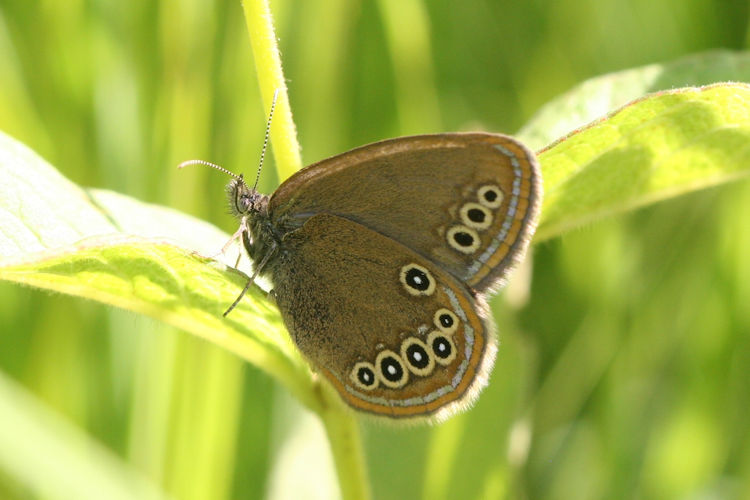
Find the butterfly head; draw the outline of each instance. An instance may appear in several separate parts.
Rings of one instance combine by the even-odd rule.
[[[269,196],[260,193],[253,187],[251,188],[245,183],[242,175],[232,178],[227,186],[226,190],[231,212],[239,219],[248,218],[252,219],[256,214],[265,214],[267,210]]]
[[[240,227],[236,236],[240,237],[243,245],[249,256],[254,260],[259,260],[272,253],[277,246],[280,238],[277,234],[268,212],[269,196],[259,193],[255,187],[251,187],[246,184],[242,175],[233,175],[233,179],[227,184],[226,191],[230,211],[240,222]]]
[[[181,163],[177,168],[183,168],[186,166],[200,164],[218,170],[233,177],[226,188],[230,211],[234,215],[240,219],[253,219],[256,214],[266,214],[268,203],[268,196],[260,193],[256,190],[256,186],[250,187],[245,183],[243,175],[238,175],[220,166],[210,162],[202,160],[190,160]]]

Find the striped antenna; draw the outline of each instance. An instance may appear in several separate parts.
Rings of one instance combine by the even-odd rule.
[[[279,89],[276,89],[274,93],[265,132],[265,136],[261,154],[260,159],[259,165],[256,176],[255,182],[253,186],[253,190],[255,190],[259,181],[260,175],[264,160],[266,150],[269,139],[270,131],[271,124],[275,107],[279,93]]]
[[[276,88],[273,98],[265,131],[265,135],[258,168],[255,181],[253,186],[253,190],[256,190],[258,184],[268,142],[269,142],[270,130],[271,123],[279,92]],[[177,166],[180,169],[190,165],[203,165],[213,168],[229,175],[241,181],[243,180],[243,176],[235,174],[232,172],[218,165],[208,161],[195,159],[182,162]]]
[[[242,176],[234,173],[216,164],[203,160],[199,160],[196,159],[192,160],[185,161],[179,164],[178,167],[180,169],[190,165],[195,165],[197,164],[207,166],[213,168],[229,175],[237,179],[241,180]]]

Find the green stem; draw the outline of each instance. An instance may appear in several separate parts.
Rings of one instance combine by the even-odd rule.
[[[364,457],[364,453],[358,419],[354,412],[345,406],[336,392],[328,383],[323,382],[320,387],[319,395],[324,402],[323,409],[319,414],[326,429],[339,481],[342,498],[346,500],[369,500],[371,496]]]
[[[257,72],[261,94],[268,110],[275,91],[279,92],[270,135],[279,179],[286,179],[301,168],[300,148],[297,139],[296,128],[293,120],[275,34],[271,12],[267,0],[244,0],[243,5]]]
[[[296,134],[296,129],[292,117],[271,14],[267,0],[244,0],[243,4],[262,95],[265,103],[269,105],[275,90],[279,91],[271,134],[271,142],[280,178],[285,180],[302,166]],[[315,394],[318,404],[306,404],[320,416],[328,436],[341,490],[342,498],[349,500],[364,500],[370,498],[369,484],[365,464],[363,447],[357,418],[343,403],[332,387],[322,380]]]

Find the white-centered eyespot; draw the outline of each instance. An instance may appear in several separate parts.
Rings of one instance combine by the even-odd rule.
[[[406,265],[401,268],[399,277],[407,292],[413,295],[418,296],[422,295],[426,296],[434,294],[435,288],[435,280],[429,271],[425,267],[412,263]]]
[[[350,374],[350,378],[356,387],[363,390],[368,391],[375,389],[379,385],[379,380],[374,365],[371,363],[365,361],[356,363]]]
[[[487,229],[492,224],[493,218],[492,214],[488,208],[478,203],[468,202],[461,207],[459,213],[461,220],[465,226],[479,230]]]
[[[433,371],[435,364],[435,360],[430,351],[429,347],[423,342],[417,338],[413,337],[408,337],[402,342],[401,349],[401,357],[405,362],[409,370],[416,375],[423,376],[427,376]]]
[[[481,241],[477,232],[473,229],[463,225],[457,225],[450,228],[446,233],[446,239],[450,246],[461,253],[472,254],[480,248]]]
[[[451,336],[457,329],[459,324],[457,316],[450,310],[446,308],[442,308],[437,310],[434,316],[434,325],[444,333]]]
[[[384,350],[377,355],[375,364],[377,372],[381,382],[389,388],[399,388],[404,386],[408,380],[408,370],[405,368],[403,360],[394,352],[390,350]]]
[[[477,191],[478,202],[489,208],[498,208],[501,206],[504,199],[504,195],[501,189],[497,185],[488,184],[480,187]]]
[[[427,344],[435,358],[435,361],[439,364],[446,366],[456,359],[457,353],[456,347],[451,337],[448,336],[439,330],[434,330],[428,335]]]

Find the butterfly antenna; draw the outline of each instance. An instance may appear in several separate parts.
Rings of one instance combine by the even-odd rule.
[[[267,148],[268,140],[269,142],[270,129],[273,115],[279,92],[279,89],[276,89],[274,93],[265,132],[265,136],[261,154],[260,159],[259,165],[256,176],[255,182],[253,186],[253,190],[255,190],[259,181],[260,175],[264,160],[265,153]]]
[[[234,173],[214,163],[203,160],[189,160],[181,163],[178,166],[180,169],[190,165],[195,165],[197,164],[207,166],[213,168],[229,175],[237,179],[242,179],[242,176]]]

